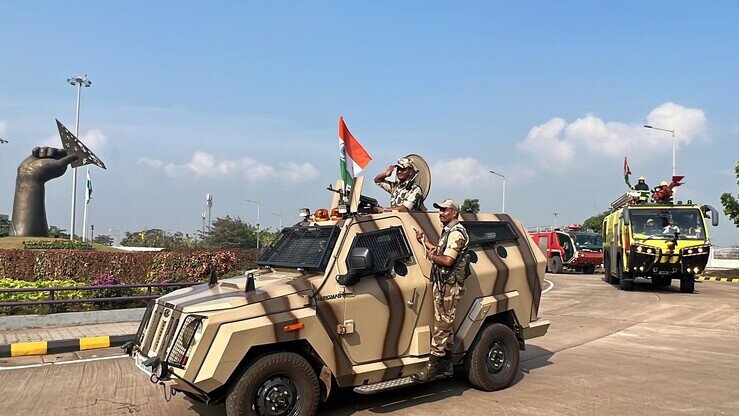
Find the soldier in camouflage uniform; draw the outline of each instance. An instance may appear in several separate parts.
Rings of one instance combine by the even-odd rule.
[[[426,211],[423,207],[423,201],[424,197],[422,189],[416,184],[414,180],[418,172],[412,161],[405,157],[398,160],[397,164],[391,165],[383,172],[377,175],[374,181],[380,187],[391,195],[391,199],[390,208],[375,207],[374,212],[378,213],[383,211],[394,210],[405,212],[410,211]],[[396,176],[397,182],[388,181],[387,178],[390,177],[397,166],[397,171]]]
[[[447,352],[453,337],[453,325],[455,317],[455,310],[462,293],[464,280],[466,276],[468,256],[459,257],[466,252],[469,242],[468,233],[458,220],[460,207],[453,199],[447,199],[442,202],[432,204],[435,208],[439,209],[439,214],[443,227],[440,239],[436,245],[427,241],[423,232],[416,231],[417,240],[425,246],[428,259],[432,261],[432,270],[434,309],[434,327],[431,343],[431,356],[426,366],[420,371],[412,376],[414,380],[421,382],[428,381],[440,375],[450,375],[453,371],[451,357]]]

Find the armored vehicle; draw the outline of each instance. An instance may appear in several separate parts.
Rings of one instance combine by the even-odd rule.
[[[710,219],[713,226],[718,226],[718,212],[709,205],[700,206],[689,201],[685,204],[680,203],[676,204],[665,203],[657,204],[638,203],[635,195],[625,194],[612,203],[612,211],[603,221],[603,242],[605,279],[607,283],[616,284],[623,290],[632,290],[635,277],[649,278],[654,286],[670,286],[673,279],[679,280],[681,293],[690,293],[694,291],[695,275],[700,273],[705,269],[711,248],[706,222],[706,218]]]
[[[409,376],[422,368],[429,358],[433,318],[431,267],[415,237],[414,227],[433,239],[439,237],[441,226],[437,212],[397,212],[371,213],[376,201],[361,195],[363,177],[357,177],[350,196],[335,195],[332,209],[302,210],[303,221],[282,230],[279,238],[262,252],[257,261],[258,267],[242,276],[182,289],[161,297],[148,307],[134,341],[124,346],[140,370],[172,392],[182,392],[190,398],[211,404],[225,402],[227,415],[313,415],[320,400],[325,400],[335,387],[354,387],[356,392],[370,394],[414,383]],[[486,392],[504,388],[510,384],[518,371],[519,352],[528,340],[545,334],[550,322],[537,318],[546,259],[532,243],[522,224],[505,214],[463,214],[462,220],[470,235],[470,257],[475,260],[456,314],[453,362],[464,366],[470,384]]]

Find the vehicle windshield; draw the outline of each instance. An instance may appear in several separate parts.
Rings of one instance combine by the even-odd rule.
[[[575,244],[578,249],[593,250],[602,250],[602,238],[599,234],[589,233],[575,233]]]
[[[630,217],[634,238],[639,239],[669,239],[674,238],[677,232],[678,239],[705,239],[705,233],[703,217],[699,209],[680,209],[668,208],[666,209],[638,209],[630,210]]]
[[[323,226],[303,227],[297,226],[283,229],[279,238],[263,251],[257,260],[257,264],[261,266],[296,268],[323,270],[334,247],[340,230],[334,226]]]

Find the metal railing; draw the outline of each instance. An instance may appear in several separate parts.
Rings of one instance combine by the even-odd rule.
[[[48,305],[50,314],[55,312],[55,305],[66,304],[117,302],[146,301],[160,297],[161,295],[152,294],[152,288],[182,288],[202,284],[202,282],[185,282],[183,283],[158,283],[115,285],[81,286],[53,287],[35,288],[22,288],[0,289],[0,294],[10,293],[49,292],[48,300],[5,302],[0,302],[0,308],[9,307],[16,307]],[[112,290],[141,289],[139,288],[147,288],[146,295],[140,295],[113,297],[70,299],[56,299],[55,292],[70,291],[89,291]]]

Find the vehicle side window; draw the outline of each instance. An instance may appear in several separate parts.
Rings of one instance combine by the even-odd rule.
[[[541,234],[538,238],[538,245],[543,254],[547,255],[547,249],[548,241],[547,236]]]
[[[412,256],[408,242],[401,227],[397,226],[386,229],[358,234],[355,238],[351,249],[358,248],[368,248],[371,254],[373,266],[372,270],[367,272],[367,274],[379,273],[389,270],[397,260],[406,260]]]

